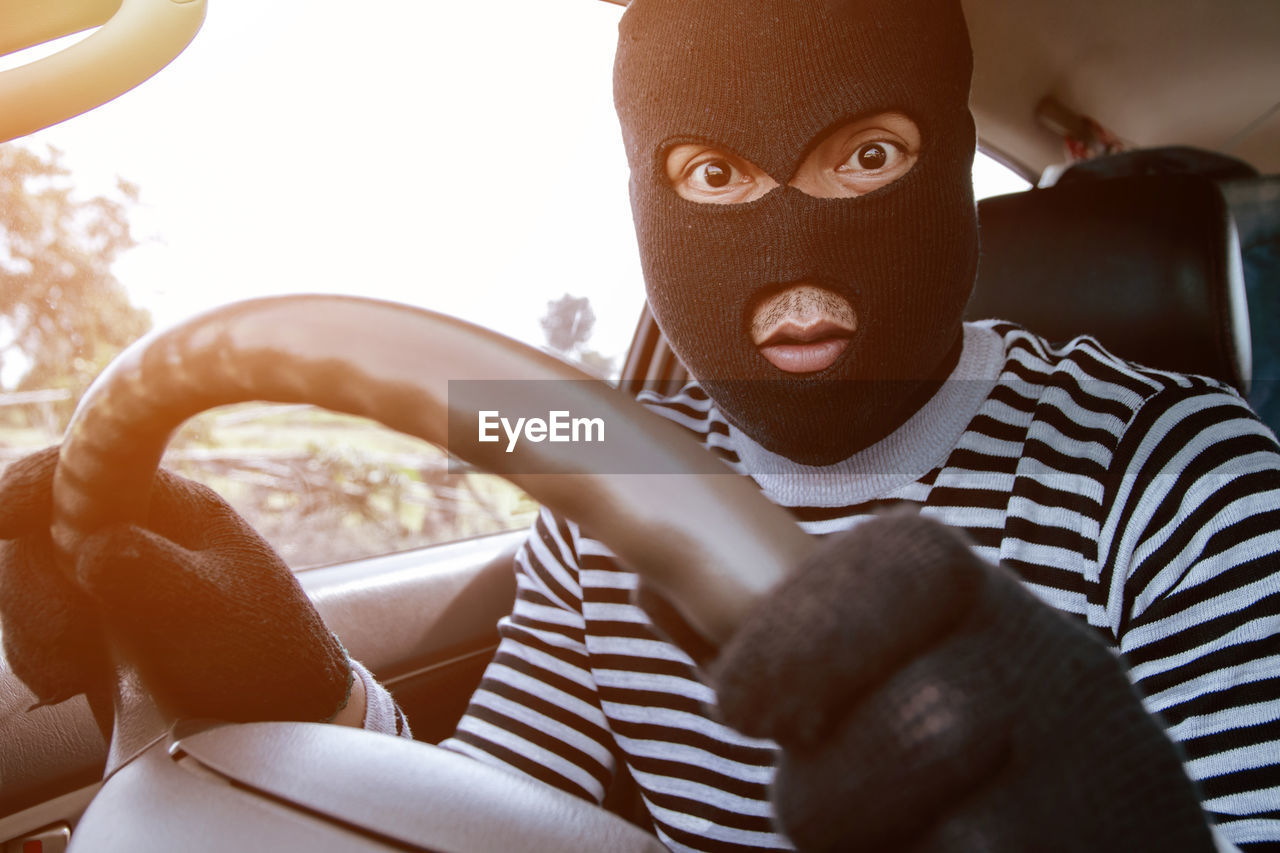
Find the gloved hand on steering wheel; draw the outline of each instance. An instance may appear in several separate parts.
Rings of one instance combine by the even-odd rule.
[[[56,566],[49,531],[57,447],[36,453],[13,464],[0,480],[0,555],[0,621],[6,655],[13,670],[45,705],[108,688],[112,674],[106,651],[106,634],[125,646],[158,701],[178,716],[215,718],[231,721],[282,720],[322,721],[330,719],[347,703],[353,676],[350,661],[280,557],[233,509],[207,487],[162,470],[156,476],[147,528],[117,523],[85,540],[71,577]]]
[[[812,557],[756,609],[710,668],[725,721],[746,734],[774,739],[783,748],[772,798],[782,828],[801,850],[995,851],[1211,851],[1215,848],[1196,791],[1181,765],[1178,750],[1144,707],[1116,657],[1090,628],[1036,600],[1010,573],[977,557],[960,534],[912,513],[877,517],[822,542]]]

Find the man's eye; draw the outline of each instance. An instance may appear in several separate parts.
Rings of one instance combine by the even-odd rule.
[[[721,189],[738,180],[737,170],[726,160],[712,160],[696,165],[691,173],[691,180],[698,184],[710,189]]]
[[[777,186],[777,182],[748,161],[723,150],[696,143],[682,143],[672,147],[666,154],[665,171],[671,186],[680,197],[693,202],[708,204],[738,204],[755,200]]]
[[[899,163],[904,154],[901,147],[894,143],[887,141],[875,141],[860,145],[844,164],[838,167],[842,170],[851,171],[877,171],[891,168]]]
[[[817,141],[816,147],[805,157],[791,182],[791,186],[815,198],[850,198],[869,193],[894,182],[910,171],[920,156],[922,141],[919,129],[911,119],[901,113],[883,113],[847,121]]]

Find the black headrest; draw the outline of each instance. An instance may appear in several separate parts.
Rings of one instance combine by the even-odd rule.
[[[1077,162],[1062,170],[1053,185],[1063,185],[1071,182],[1141,175],[1195,174],[1217,181],[1257,178],[1258,171],[1242,160],[1219,152],[1186,146],[1164,146],[1124,151]],[[1046,181],[1042,178],[1040,185],[1045,187]]]
[[[1082,334],[1092,335],[1117,356],[1155,368],[1212,376],[1247,391],[1251,368],[1248,314],[1235,227],[1224,198],[1212,180],[1197,175],[1144,175],[1073,183],[986,199],[978,204],[982,251],[976,287],[965,314],[967,319],[999,318],[1014,321],[1052,341],[1064,341]]]

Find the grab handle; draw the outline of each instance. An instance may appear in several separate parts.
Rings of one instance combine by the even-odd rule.
[[[169,63],[191,42],[205,18],[206,0],[80,0],[76,3],[20,0],[0,5],[0,54],[7,54],[99,25],[98,30],[80,42],[42,59],[0,73],[0,142],[23,136],[88,111],[137,86]]]

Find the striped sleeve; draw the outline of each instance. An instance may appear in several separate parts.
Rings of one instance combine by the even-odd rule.
[[[366,703],[363,727],[367,731],[413,739],[412,731],[404,714],[388,691],[374,679],[371,673],[360,663],[349,658],[352,669],[353,677],[359,679],[364,689]]]
[[[516,559],[517,591],[513,612],[499,623],[500,645],[455,732],[442,746],[504,769],[513,770],[600,804],[612,778],[616,760],[587,658],[577,557],[567,525],[544,508]]]
[[[1120,441],[1105,504],[1109,508],[1099,539],[1108,620],[1150,709],[1160,715],[1185,752],[1188,771],[1201,787],[1203,802],[1222,835],[1246,851],[1274,848],[1280,841],[1280,454],[1275,438],[1234,394],[1192,380],[1190,385],[1174,383],[1152,396],[1137,412]]]

